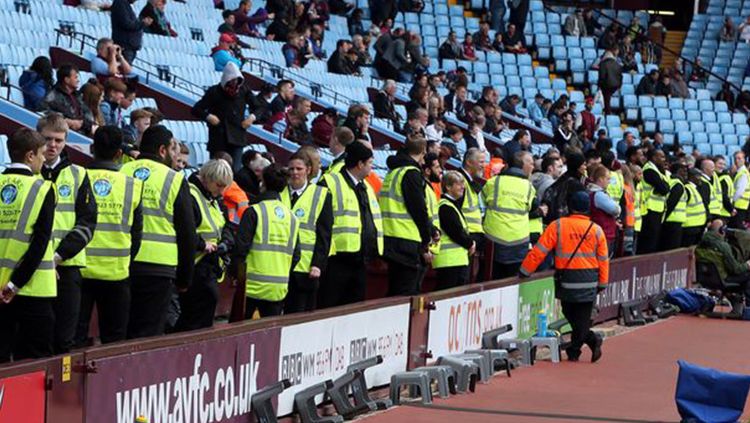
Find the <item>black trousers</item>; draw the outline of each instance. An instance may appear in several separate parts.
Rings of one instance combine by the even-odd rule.
[[[251,319],[256,309],[257,309],[261,317],[281,316],[284,310],[284,300],[274,302],[272,301],[268,301],[246,297],[246,304],[245,315],[246,319]]]
[[[180,315],[174,327],[174,332],[187,331],[212,327],[213,325],[215,312],[219,297],[218,286],[218,276],[215,267],[202,261],[195,266],[194,273],[193,282],[186,292],[179,294]]]
[[[478,258],[478,272],[475,276],[475,282],[484,282],[486,279],[484,273],[485,267],[485,263],[487,259],[485,256],[485,247],[486,239],[483,233],[471,233],[470,235],[472,239],[476,245],[476,250],[475,254]],[[472,279],[471,268],[470,269],[469,281],[473,280]],[[471,258],[470,261],[471,264]]]
[[[12,356],[15,361],[31,358],[42,358],[52,356],[53,350],[55,318],[53,308],[54,298],[44,298],[16,295],[9,304],[0,303],[0,363],[10,362]]]
[[[571,344],[567,351],[569,357],[578,358],[581,352],[581,347],[585,344],[592,348],[596,341],[596,336],[591,329],[592,322],[591,315],[594,303],[590,302],[579,303],[573,302],[561,302],[562,310],[564,316],[570,324],[572,329]]]
[[[642,217],[642,226],[637,245],[637,254],[645,254],[657,252],[659,247],[661,233],[663,213],[648,211],[648,213]]]
[[[76,267],[68,267],[62,266],[57,268],[59,278],[57,284],[57,296],[53,304],[53,309],[55,314],[54,347],[55,354],[60,354],[69,352],[73,345],[79,318],[79,314],[81,303],[81,279],[80,268]]]
[[[319,278],[311,279],[307,273],[296,272],[292,272],[289,281],[289,290],[285,302],[284,310],[285,314],[289,314],[299,312],[308,312],[316,310],[317,305],[317,300],[320,283]]]
[[[131,293],[132,297],[127,335],[127,339],[155,336],[164,334],[168,308],[172,297],[174,280],[170,277],[138,275],[131,277]]]
[[[458,286],[462,286],[467,284],[469,280],[469,266],[455,266],[453,267],[448,267],[436,269],[437,275],[437,279],[436,289],[441,290],[453,288]]]
[[[493,280],[496,280],[516,276],[520,270],[521,262],[511,263],[502,263],[495,261],[493,264],[493,268],[492,272]]]
[[[335,255],[329,258],[326,271],[320,285],[318,301],[319,308],[325,308],[354,303],[364,301],[366,292],[366,271],[364,261],[354,259],[351,255]]]
[[[683,231],[681,243],[681,247],[689,247],[697,245],[701,241],[704,231],[704,227],[700,227],[684,228]]]
[[[745,229],[745,222],[748,216],[748,210],[735,209],[737,213],[729,219],[729,227],[736,229]]]
[[[406,296],[419,295],[426,268],[421,262],[421,259],[417,258],[417,266],[408,266],[398,262],[390,260],[388,262],[388,279],[389,283],[388,296]]]
[[[667,251],[680,248],[682,244],[683,229],[681,223],[665,222],[662,226],[660,238],[660,244],[659,251]]]
[[[75,340],[76,345],[81,346],[86,345],[88,338],[90,321],[94,305],[96,305],[100,339],[103,344],[115,342],[126,339],[131,305],[131,285],[129,279],[118,281],[108,281],[88,279],[83,279],[81,286],[81,307],[76,331]]]

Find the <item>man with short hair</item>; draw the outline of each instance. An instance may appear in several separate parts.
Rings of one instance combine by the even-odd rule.
[[[635,145],[635,135],[631,132],[628,131],[624,133],[623,138],[617,144],[617,160],[626,160],[626,156],[627,150]]]
[[[733,203],[734,189],[734,185],[731,177],[727,169],[727,163],[725,157],[720,155],[714,156],[715,170],[715,175],[718,180],[718,189],[717,194],[721,203],[721,207],[718,214],[726,221],[736,214]]]
[[[527,109],[529,114],[529,118],[533,120],[537,126],[540,126],[542,122],[546,117],[546,113],[544,111],[542,107],[545,99],[543,95],[539,93],[537,93],[534,98],[534,102],[529,105]]]
[[[354,72],[346,57],[352,46],[351,40],[337,40],[336,50],[330,57],[327,63],[329,73],[345,75],[352,75]]]
[[[68,353],[73,345],[81,300],[81,269],[87,266],[87,258],[84,249],[92,239],[97,221],[97,205],[92,194],[91,186],[86,169],[71,163],[64,151],[66,143],[68,128],[66,121],[60,113],[51,113],[40,118],[37,124],[37,130],[46,141],[45,162],[41,170],[41,176],[56,185],[58,203],[55,212],[55,230],[53,234],[54,256],[58,278],[58,294],[54,304],[55,318],[55,353]]]
[[[354,135],[350,129],[346,127],[337,127],[334,131],[330,140],[329,147],[329,152],[334,158],[326,172],[326,174],[331,173],[340,172],[344,166],[344,162],[346,155],[346,147],[355,141]]]
[[[662,150],[649,150],[647,154],[648,161],[643,168],[643,175],[641,195],[642,210],[647,212],[642,217],[642,226],[637,245],[638,254],[646,254],[658,251],[667,196],[670,191],[669,179],[666,173],[667,168],[666,157]]]
[[[734,163],[737,169],[733,179],[734,192],[732,199],[736,213],[730,220],[730,227],[737,229],[744,229],[744,223],[747,219],[747,214],[750,203],[750,176],[745,159],[745,154],[741,150],[734,153]]]
[[[11,265],[0,268],[0,300],[4,303],[0,308],[0,362],[18,361],[29,358],[40,358],[53,356],[55,320],[53,307],[57,291],[54,261],[53,229],[56,197],[53,184],[38,177],[45,159],[46,142],[40,134],[28,128],[21,128],[11,135],[7,142],[7,149],[12,162],[0,176],[0,213],[3,217],[0,228],[17,235],[0,237],[0,258]]]
[[[446,112],[453,112],[459,120],[465,120],[468,112],[467,107],[467,87],[460,83],[451,94],[446,95],[444,99],[445,109]]]
[[[251,0],[241,0],[239,3],[239,7],[233,12],[230,11],[232,29],[238,34],[254,37],[260,37],[261,35],[257,27],[259,25],[270,19],[274,19],[275,15],[272,13],[268,13],[265,8],[261,7],[252,15],[249,15],[252,5]],[[228,23],[229,18],[225,15],[225,23]]]
[[[122,79],[131,73],[132,69],[130,65],[123,55],[122,48],[114,43],[110,38],[101,38],[97,43],[96,50],[98,55],[91,60],[91,71],[96,75],[98,80],[101,82],[111,77]]]
[[[357,104],[350,107],[348,115],[343,125],[344,126],[352,130],[356,140],[367,142],[369,143],[370,139],[368,134],[370,119],[370,113],[368,107],[364,105]]]
[[[93,115],[91,111],[83,100],[81,93],[78,89],[79,85],[79,74],[78,69],[75,65],[67,64],[63,64],[58,68],[57,75],[57,82],[53,89],[46,95],[40,107],[44,111],[49,111],[61,113],[66,120],[69,128],[73,130],[86,135],[90,135],[94,128],[95,123]]]

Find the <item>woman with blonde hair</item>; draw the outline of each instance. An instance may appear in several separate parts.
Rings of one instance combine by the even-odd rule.
[[[432,264],[438,275],[437,289],[446,289],[467,284],[469,279],[470,256],[474,254],[476,246],[468,230],[468,225],[461,209],[461,202],[466,188],[463,176],[458,171],[447,171],[442,177],[442,197],[439,202],[439,212],[440,226],[443,233],[440,243],[439,253],[435,255]]]

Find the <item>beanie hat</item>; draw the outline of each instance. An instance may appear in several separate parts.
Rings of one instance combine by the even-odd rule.
[[[371,149],[361,142],[357,141],[354,141],[346,147],[345,167],[350,168],[354,167],[361,161],[365,161],[374,156]]]
[[[584,191],[577,191],[570,194],[568,201],[568,209],[571,215],[577,212],[581,214],[588,214],[590,211],[590,199],[588,194]]]

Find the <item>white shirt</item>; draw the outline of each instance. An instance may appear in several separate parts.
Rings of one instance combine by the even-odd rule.
[[[62,161],[60,156],[58,156],[52,165],[47,165],[46,162],[44,166],[49,169],[53,169],[57,167],[61,162]]]
[[[425,134],[428,141],[435,141],[439,142],[442,140],[443,136],[443,131],[437,129],[436,125],[433,124],[428,126],[425,129]]]
[[[304,193],[308,186],[308,184],[306,181],[305,184],[301,187],[303,188],[297,189],[298,190],[293,189],[291,185],[289,186],[290,196],[290,197],[295,193],[299,196],[297,197],[301,197],[303,193]]]
[[[361,181],[357,179],[354,175],[350,173],[348,169],[347,168],[346,173],[353,182],[356,187]]]
[[[7,166],[7,169],[17,169],[26,170],[33,173],[32,169],[27,165],[23,163],[16,163],[14,162]]]

